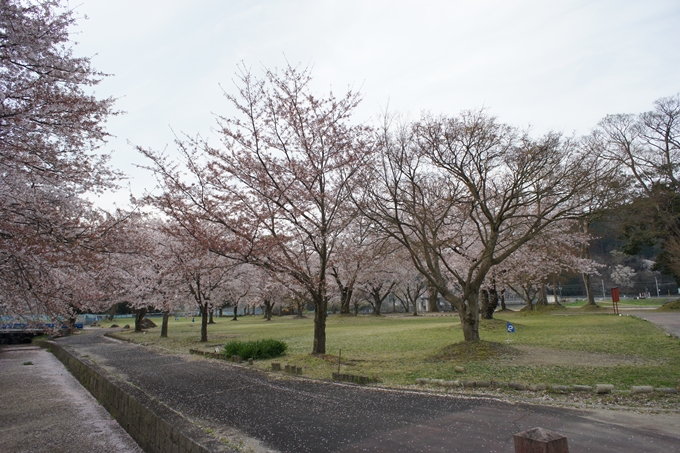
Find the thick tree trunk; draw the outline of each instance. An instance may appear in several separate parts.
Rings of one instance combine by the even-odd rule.
[[[428,283],[427,288],[428,297],[427,300],[427,312],[438,312],[440,311],[437,303],[438,295],[436,288],[432,285]]]
[[[234,307],[234,311],[232,321],[237,321],[238,319],[238,312],[237,314],[238,308],[238,304],[235,304]]]
[[[168,335],[168,328],[169,312],[164,312],[163,315],[162,321],[161,332],[160,336],[163,337],[167,337]]]
[[[312,354],[316,355],[318,354],[326,354],[326,330],[325,332],[327,315],[327,302],[324,298],[316,303],[314,321],[314,337]]]
[[[201,337],[200,342],[207,342],[208,340],[207,334],[208,316],[208,303],[203,303],[200,308],[201,314]]]
[[[505,302],[505,289],[502,289],[500,293],[500,298],[499,296],[501,308],[502,310],[506,310],[507,308]]]
[[[497,290],[494,288],[490,289],[481,291],[481,315],[482,319],[493,319],[493,314],[495,310],[498,306],[499,299]]]
[[[221,317],[219,318],[223,317],[223,308],[219,308],[218,313],[218,317]]]
[[[480,291],[480,301],[481,319],[493,319],[493,309],[490,310],[490,295],[488,290],[484,289]]]
[[[351,288],[345,286],[342,290],[341,295],[340,314],[350,314],[350,305],[353,292]]]
[[[382,300],[379,296],[372,295],[373,299],[373,307],[374,309],[372,313],[373,316],[381,316],[381,312]]]
[[[478,291],[473,291],[467,296],[467,300],[462,304],[459,310],[459,315],[463,328],[464,338],[466,342],[476,341],[480,341],[479,332],[479,314]]]
[[[272,316],[274,305],[270,300],[266,299],[263,302],[263,308],[264,316],[263,316],[266,321],[270,321]]]
[[[146,307],[144,308],[140,308],[135,310],[135,332],[140,332],[142,331],[141,322],[145,316],[147,312],[147,308]]]
[[[545,285],[542,282],[541,284],[538,292],[536,306],[538,307],[543,306],[547,306],[548,304],[547,297],[547,293]]]
[[[214,311],[214,310],[211,305],[209,312],[209,319],[208,323],[211,324],[215,324],[213,317]]]

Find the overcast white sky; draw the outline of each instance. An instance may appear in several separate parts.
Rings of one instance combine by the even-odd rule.
[[[255,70],[285,66],[286,61],[312,66],[317,90],[342,92],[350,85],[362,92],[365,98],[357,113],[357,121],[375,117],[389,104],[390,110],[417,118],[422,111],[454,115],[462,110],[485,107],[502,121],[522,127],[531,125],[537,134],[551,129],[585,135],[607,113],[636,113],[651,109],[654,100],[680,92],[680,2],[676,0],[454,0],[450,1],[326,0],[82,0],[75,9],[90,19],[79,21],[73,35],[76,55],[93,56],[94,68],[113,75],[96,88],[98,97],[118,97],[117,108],[127,113],[109,120],[108,131],[114,135],[105,148],[114,150],[113,165],[129,174],[132,191],[137,197],[154,188],[154,179],[132,165],[145,162],[127,142],[158,150],[172,145],[173,131],[213,138],[214,113],[227,114],[231,110],[219,87],[232,92],[234,75],[241,60]],[[102,198],[102,204],[127,204],[127,191]]]

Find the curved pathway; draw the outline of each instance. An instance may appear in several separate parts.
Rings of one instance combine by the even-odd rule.
[[[657,325],[665,331],[677,337],[680,337],[680,313],[672,312],[659,312],[637,311],[635,312],[631,312],[632,315],[645,320],[652,322]]]
[[[58,340],[82,355],[87,354],[99,365],[115,373],[203,427],[219,433],[235,429],[243,435],[255,440],[256,451],[305,452],[514,452],[512,434],[538,426],[566,435],[572,452],[671,452],[680,445],[680,432],[674,429],[680,422],[680,415],[662,415],[665,425],[657,425],[653,417],[634,417],[625,423],[590,412],[508,403],[493,399],[435,395],[422,392],[392,391],[277,376],[215,360],[159,353],[149,348],[103,337],[100,332]]]

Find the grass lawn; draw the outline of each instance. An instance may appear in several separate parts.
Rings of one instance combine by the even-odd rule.
[[[327,356],[311,356],[313,318],[273,317],[269,323],[257,316],[241,317],[236,323],[228,318],[216,318],[216,324],[208,326],[208,343],[200,343],[200,317],[193,324],[190,319],[170,320],[168,338],[160,338],[160,327],[151,329],[145,334],[124,331],[115,335],[140,343],[172,351],[187,353],[190,348],[212,350],[234,339],[245,341],[269,338],[286,341],[289,351],[279,359],[256,361],[255,366],[268,370],[272,361],[303,366],[305,376],[321,379],[330,379],[331,373],[338,370],[338,353],[342,350],[341,372],[378,378],[382,385],[393,386],[411,385],[419,377],[447,379],[514,381],[530,384],[580,384],[611,383],[621,390],[636,385],[651,385],[657,387],[676,387],[680,378],[680,340],[669,337],[652,324],[633,317],[596,313],[576,313],[572,309],[551,311],[545,314],[510,312],[497,312],[494,320],[482,321],[480,332],[482,342],[470,348],[462,343],[463,336],[457,317],[369,316],[329,316],[327,326]],[[512,322],[516,329],[507,344],[506,321]],[[466,366],[465,375],[455,375],[454,366]],[[116,325],[133,324],[133,320],[116,319]],[[104,328],[112,323],[102,322]]]

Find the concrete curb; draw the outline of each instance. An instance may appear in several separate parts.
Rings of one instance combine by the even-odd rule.
[[[587,392],[592,392],[598,394],[623,393],[621,392],[637,394],[652,393],[675,394],[679,393],[680,387],[680,381],[677,389],[671,388],[655,388],[651,386],[633,386],[630,391],[617,391],[614,385],[609,384],[581,385],[555,385],[537,384],[529,385],[518,382],[480,381],[447,381],[442,379],[416,378],[414,384],[422,386],[428,385],[436,387],[451,387],[478,388],[507,388],[518,391],[544,391],[556,393]]]
[[[51,351],[112,416],[130,435],[146,453],[196,453],[235,452],[209,436],[179,414],[132,385],[115,377],[99,366],[67,350],[56,342],[40,340],[33,343]]]

